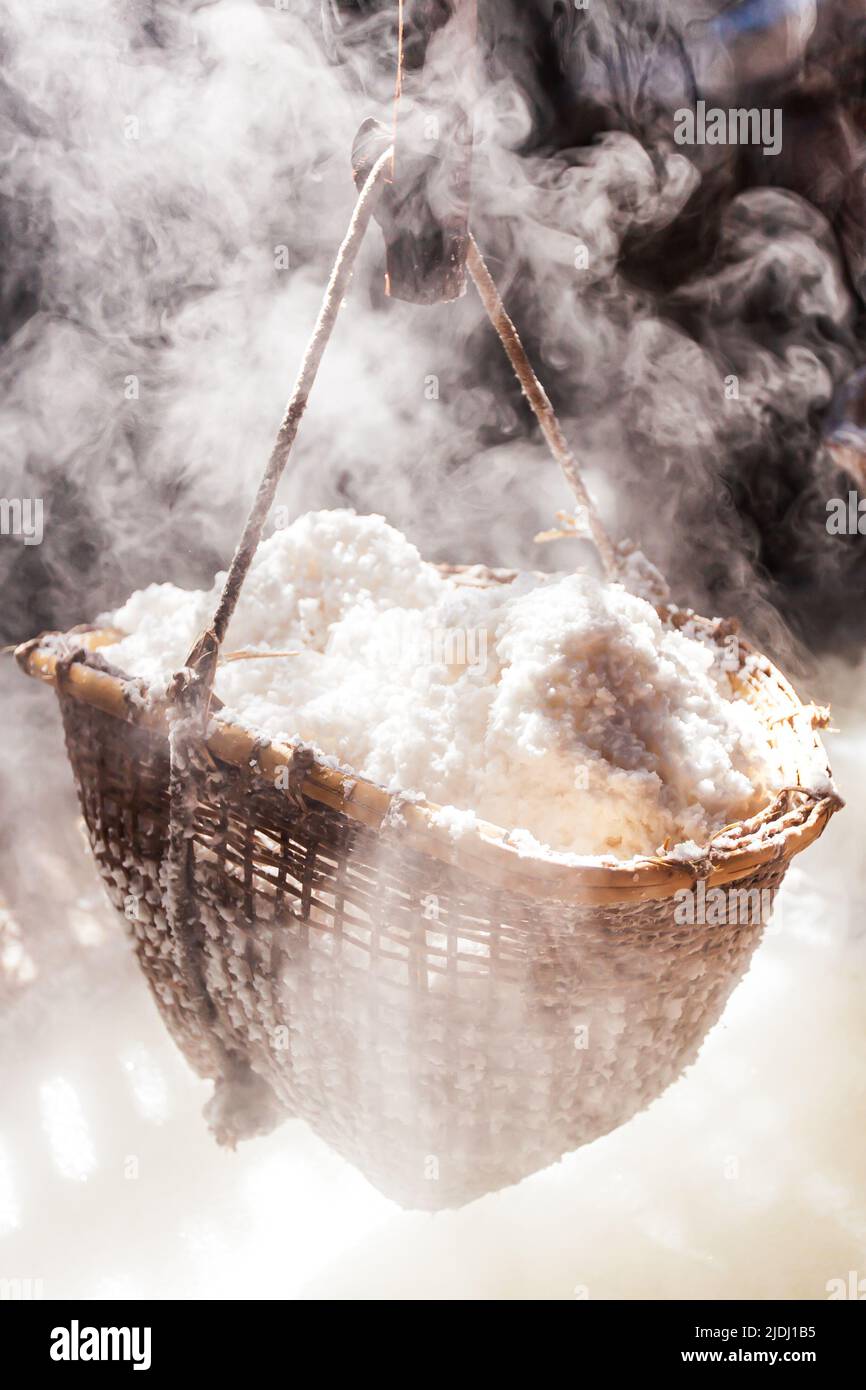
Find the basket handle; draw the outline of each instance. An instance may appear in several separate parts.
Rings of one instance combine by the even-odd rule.
[[[586,520],[606,576],[611,581],[619,575],[619,564],[616,548],[584,483],[580,468],[569,446],[548,395],[533,369],[515,326],[506,310],[500,294],[471,231],[468,240],[467,266],[485,309],[507,355],[524,394],[538,422],[551,454],[560,467]]]
[[[364,236],[388,175],[392,154],[390,146],[375,162],[360,192],[347,230],[331,272],[321,307],[278,433],[232,561],[210,627],[199,637],[187,659],[186,668],[201,679],[208,694],[215,671],[220,647],[235,609],[241,588],[259,544],[278,485],[290,455],[306,406],[350,280]]]
[[[211,625],[198,637],[181,672],[175,677],[176,687],[192,683],[200,688],[206,710],[221,648],[247,574],[259,544],[276,491],[290,455],[365,234],[388,177],[392,153],[390,144],[376,159],[360,191],[351,220],[334,264],[319,313],[276,439],[238,545],[233,556]],[[583,480],[579,466],[569,446],[549,398],[537,376],[475,240],[469,235],[467,265],[484,307],[510,361],[523,392],[538,421],[549,450],[562,471],[586,520],[607,577],[614,580],[619,572],[618,554]]]

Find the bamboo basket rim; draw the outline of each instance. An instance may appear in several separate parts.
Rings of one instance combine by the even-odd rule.
[[[334,769],[309,749],[302,776],[287,795],[301,794],[375,831],[399,825],[401,844],[486,880],[487,884],[541,899],[600,906],[670,898],[703,878],[708,887],[734,883],[762,865],[798,854],[817,839],[843,801],[831,790],[816,791],[801,781],[804,760],[793,760],[792,779],[771,804],[750,818],[727,825],[708,842],[700,859],[684,860],[670,852],[608,863],[605,856],[581,856],[550,850],[543,855],[521,852],[503,827],[482,820],[455,839],[436,819],[439,804],[389,791],[362,776]],[[827,725],[827,711],[802,703],[785,675],[746,641],[738,637],[741,670],[748,663],[742,697],[776,710],[769,726],[789,729],[791,746],[808,753],[813,774],[817,768],[832,787],[832,773],[816,729]],[[130,700],[128,686],[135,678],[78,661],[65,668],[62,688],[73,698],[110,715],[166,735],[168,728],[164,706]],[[254,766],[272,781],[280,768],[292,768],[297,750],[288,744],[256,738],[252,732],[213,715],[206,746],[215,757],[234,766]],[[56,686],[60,643],[73,642],[91,654],[125,635],[112,628],[81,627],[67,633],[49,632],[20,645],[14,653],[25,674]],[[658,611],[669,622],[676,613],[717,632],[719,623],[673,607]],[[461,570],[469,584],[484,567],[441,566],[455,576]],[[508,583],[513,571],[487,571],[483,580]]]

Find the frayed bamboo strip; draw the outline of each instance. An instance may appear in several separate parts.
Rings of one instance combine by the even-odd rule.
[[[265,652],[260,652],[245,650],[220,655],[219,664],[226,664],[243,660],[253,660],[262,659],[266,660],[293,657],[302,654],[300,650],[277,652],[273,651]]]

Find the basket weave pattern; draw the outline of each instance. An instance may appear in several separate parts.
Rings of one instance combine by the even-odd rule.
[[[661,1093],[688,1066],[747,965],[761,931],[760,925],[684,926],[675,922],[672,897],[598,907],[531,897],[493,886],[401,844],[399,817],[379,833],[302,795],[289,796],[255,771],[216,762],[197,786],[192,893],[213,1020],[205,1027],[173,958],[159,879],[168,824],[169,751],[164,737],[58,691],[70,757],[94,854],[112,901],[123,916],[164,1019],[186,1057],[201,1076],[219,1076],[212,1036],[267,1081],[285,1115],[301,1117],[388,1195],[411,1207],[450,1207],[514,1182],[622,1123]],[[733,887],[777,890],[788,864],[782,854],[739,878]]]
[[[209,626],[202,631],[158,710],[140,683],[100,662],[97,648],[113,641],[108,633],[49,634],[21,645],[15,654],[27,673],[56,684],[87,829],[105,885],[133,935],[138,956],[169,1029],[197,1072],[218,1082],[208,1118],[223,1143],[268,1130],[281,1116],[300,1116],[387,1193],[410,1206],[454,1206],[519,1179],[618,1125],[659,1094],[691,1060],[743,971],[760,933],[756,925],[682,926],[676,922],[674,893],[703,876],[741,890],[777,890],[789,858],[817,837],[840,804],[814,731],[816,718],[766,660],[742,649],[737,692],[758,705],[780,758],[785,785],[773,804],[705,848],[703,862],[686,866],[670,853],[617,864],[544,854],[520,856],[506,828],[479,822],[473,833],[451,843],[430,803],[408,806],[362,777],[349,777],[277,743],[256,745],[242,728],[210,718],[217,663],[371,218],[395,165],[391,146],[366,171],[290,398]],[[620,579],[620,558],[471,233],[466,264],[552,455],[563,471],[609,579]],[[513,574],[462,566],[446,568],[461,582],[510,582]],[[292,764],[288,790],[277,787],[273,770],[285,758]],[[672,609],[661,616],[676,625],[694,616]]]

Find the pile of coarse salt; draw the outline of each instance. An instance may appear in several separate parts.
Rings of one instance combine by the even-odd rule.
[[[215,685],[227,718],[273,739],[311,745],[333,765],[349,768],[393,791],[419,794],[443,807],[437,819],[457,837],[482,818],[508,829],[518,849],[628,858],[685,842],[695,849],[719,828],[766,805],[781,781],[778,764],[756,711],[735,695],[718,648],[663,624],[651,604],[621,587],[584,574],[520,575],[512,583],[476,588],[443,575],[382,518],[341,510],[306,514],[259,546],[223,650],[292,652],[279,658],[241,660],[220,666]],[[223,578],[219,575],[211,592],[191,592],[160,583],[134,594],[109,620],[129,636],[103,653],[116,667],[161,687],[210,621]]]

